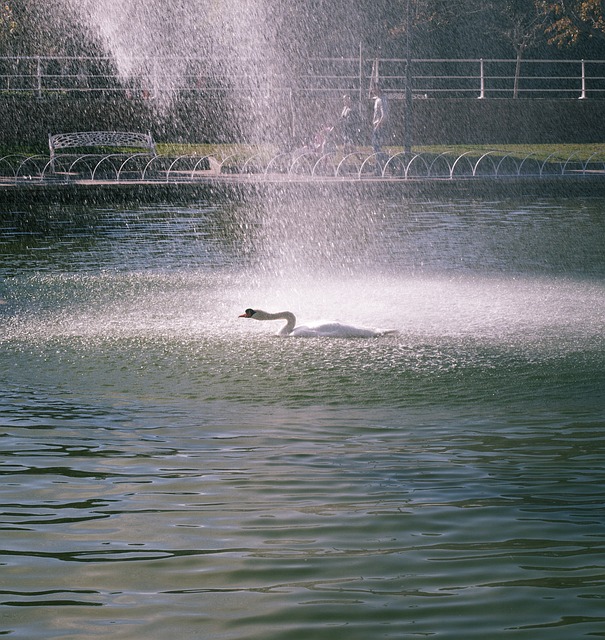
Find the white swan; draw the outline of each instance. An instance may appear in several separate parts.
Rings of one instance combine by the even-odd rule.
[[[281,329],[277,335],[281,336],[310,337],[340,337],[353,338],[351,337],[364,338],[375,337],[395,334],[397,331],[381,331],[353,326],[335,322],[305,326],[296,326],[296,317],[292,312],[286,311],[275,313],[270,313],[265,311],[248,308],[245,312],[238,317],[243,318],[252,318],[256,320],[286,320],[286,324]]]

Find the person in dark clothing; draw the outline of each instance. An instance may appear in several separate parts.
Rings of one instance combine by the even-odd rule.
[[[340,128],[345,152],[350,152],[357,143],[358,145],[360,128],[359,123],[359,114],[353,107],[351,96],[346,93],[343,97],[343,108],[340,117]]]

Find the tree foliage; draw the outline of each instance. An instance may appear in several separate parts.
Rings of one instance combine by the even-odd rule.
[[[235,50],[243,50],[242,40],[260,41],[259,47],[280,51],[294,64],[304,57],[349,57],[361,46],[366,55],[403,57],[409,34],[413,33],[413,56],[418,57],[485,57],[524,56],[530,48],[546,56],[548,44],[582,46],[583,56],[589,47],[592,55],[603,55],[596,42],[605,40],[604,0],[355,0],[235,0],[111,0],[0,0],[0,55],[89,55],[108,52],[107,38],[120,36],[122,49],[134,51],[141,40],[149,41],[148,51],[176,53],[196,51],[202,55],[209,41],[239,43]]]
[[[487,8],[492,11],[496,20],[495,24],[494,35],[498,33],[511,45],[517,58],[522,57],[527,50],[544,40],[545,36],[545,30],[548,25],[546,16],[536,2],[525,0],[491,0]]]
[[[583,37],[605,39],[605,22],[604,9],[602,0],[541,0],[538,4],[548,21],[546,30],[549,35],[551,43],[561,46],[568,46],[577,44]]]
[[[0,45],[9,40],[17,27],[17,23],[15,19],[13,10],[12,3],[7,0],[0,5]]]
[[[90,54],[96,49],[96,43],[82,29],[73,12],[68,9],[62,0],[0,0],[0,55],[81,55]]]

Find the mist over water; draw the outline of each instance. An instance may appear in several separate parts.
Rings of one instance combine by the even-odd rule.
[[[357,55],[358,42],[352,34],[359,31],[360,18],[355,7],[341,8],[336,11],[262,0],[181,0],[165,3],[136,0],[61,0],[83,29],[114,61],[124,87],[152,98],[147,104],[161,121],[176,117],[174,102],[180,100],[189,110],[199,103],[212,114],[214,121],[225,120],[224,129],[235,133],[238,142],[266,140],[275,141],[276,121],[292,116],[277,113],[289,109],[292,97],[287,93],[301,84],[300,76],[310,72],[305,59],[319,55],[328,55],[322,43],[327,39],[339,51],[338,42],[344,39],[346,56]],[[335,114],[315,114],[319,122],[325,117],[334,118]],[[190,139],[196,140],[195,132],[190,132]],[[197,90],[206,90],[201,97]]]
[[[41,237],[34,231],[26,241],[26,251],[36,257],[36,271],[28,270],[29,261],[4,262],[9,285],[4,297],[5,334],[14,339],[55,339],[218,340],[217,368],[231,339],[249,341],[249,356],[280,328],[281,323],[245,321],[236,317],[248,307],[296,313],[300,324],[325,319],[398,332],[400,337],[373,344],[367,365],[399,345],[411,350],[425,342],[459,351],[456,357],[471,362],[477,349],[495,349],[495,353],[514,351],[522,357],[557,357],[583,349],[592,350],[602,339],[603,299],[603,254],[598,231],[599,217],[590,203],[573,211],[552,202],[516,208],[507,203],[485,204],[322,199],[263,200],[237,205],[96,211],[87,222],[58,222],[56,232],[46,226]],[[49,254],[47,242],[57,243]],[[345,346],[354,353],[359,345]],[[398,404],[398,389],[392,399]]]
[[[167,70],[178,72],[178,67],[174,67],[176,57],[208,56],[209,65],[215,63],[215,56],[219,53],[223,63],[228,59],[235,70],[242,60],[263,55],[270,63],[277,58],[275,37],[262,0],[222,0],[218,2],[206,2],[202,0],[172,2],[168,4],[135,0],[101,0],[97,2],[82,0],[69,5],[70,0],[65,0],[73,12],[80,15],[82,22],[98,34],[110,53],[115,56],[119,68],[126,76],[133,71],[133,65],[153,58]]]

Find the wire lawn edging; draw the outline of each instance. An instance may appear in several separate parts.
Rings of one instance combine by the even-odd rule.
[[[305,148],[294,151],[267,153],[252,149],[247,153],[228,153],[218,157],[218,153],[166,154],[132,153],[56,154],[54,158],[46,155],[10,153],[0,157],[0,180],[4,183],[37,182],[68,183],[85,180],[95,182],[193,182],[211,179],[253,180],[358,180],[386,178],[392,181],[521,178],[532,178],[605,174],[605,148],[595,150],[587,156],[576,149],[563,154],[554,150],[545,155],[531,149],[521,153],[497,150],[423,151],[409,153],[396,149],[386,149],[380,165],[376,153],[366,149],[317,151]]]

